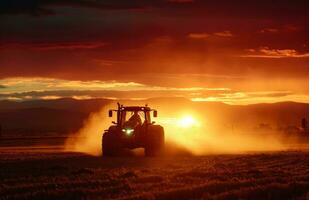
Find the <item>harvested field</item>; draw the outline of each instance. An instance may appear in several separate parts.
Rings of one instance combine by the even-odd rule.
[[[0,199],[18,199],[22,198],[37,199],[145,199],[309,199],[309,153],[299,151],[256,153],[232,155],[186,156],[168,156],[157,158],[148,158],[136,156],[108,158],[96,157],[78,153],[55,151],[49,151],[43,148],[39,150],[27,149],[2,148],[0,155]]]

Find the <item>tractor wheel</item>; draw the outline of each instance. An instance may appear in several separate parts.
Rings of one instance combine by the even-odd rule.
[[[147,133],[147,136],[145,150],[145,155],[148,156],[158,156],[162,151],[164,147],[164,131],[163,127],[155,125],[154,126],[150,126]]]
[[[105,156],[116,156],[118,153],[120,149],[119,148],[119,142],[117,140],[116,134],[112,132],[108,131],[109,132],[104,133],[102,137],[102,155]]]

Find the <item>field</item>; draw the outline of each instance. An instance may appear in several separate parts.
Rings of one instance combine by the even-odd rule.
[[[2,147],[0,151],[0,199],[108,199],[112,198],[119,199],[309,199],[309,152],[293,151],[260,153],[262,152],[234,155],[176,156],[168,156],[157,158],[147,158],[140,156],[135,156],[108,158],[97,157],[71,152],[65,152],[58,148],[40,147],[34,148],[28,147],[24,148]]]

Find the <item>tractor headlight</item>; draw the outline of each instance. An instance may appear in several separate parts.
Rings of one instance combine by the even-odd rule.
[[[123,132],[127,135],[129,135],[133,134],[134,130],[135,129],[129,128],[123,128],[122,131]]]

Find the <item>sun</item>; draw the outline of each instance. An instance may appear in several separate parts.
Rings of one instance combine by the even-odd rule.
[[[192,127],[198,125],[198,123],[196,119],[192,116],[190,115],[186,115],[188,116],[184,116],[180,118],[177,122],[177,125],[184,128]]]

